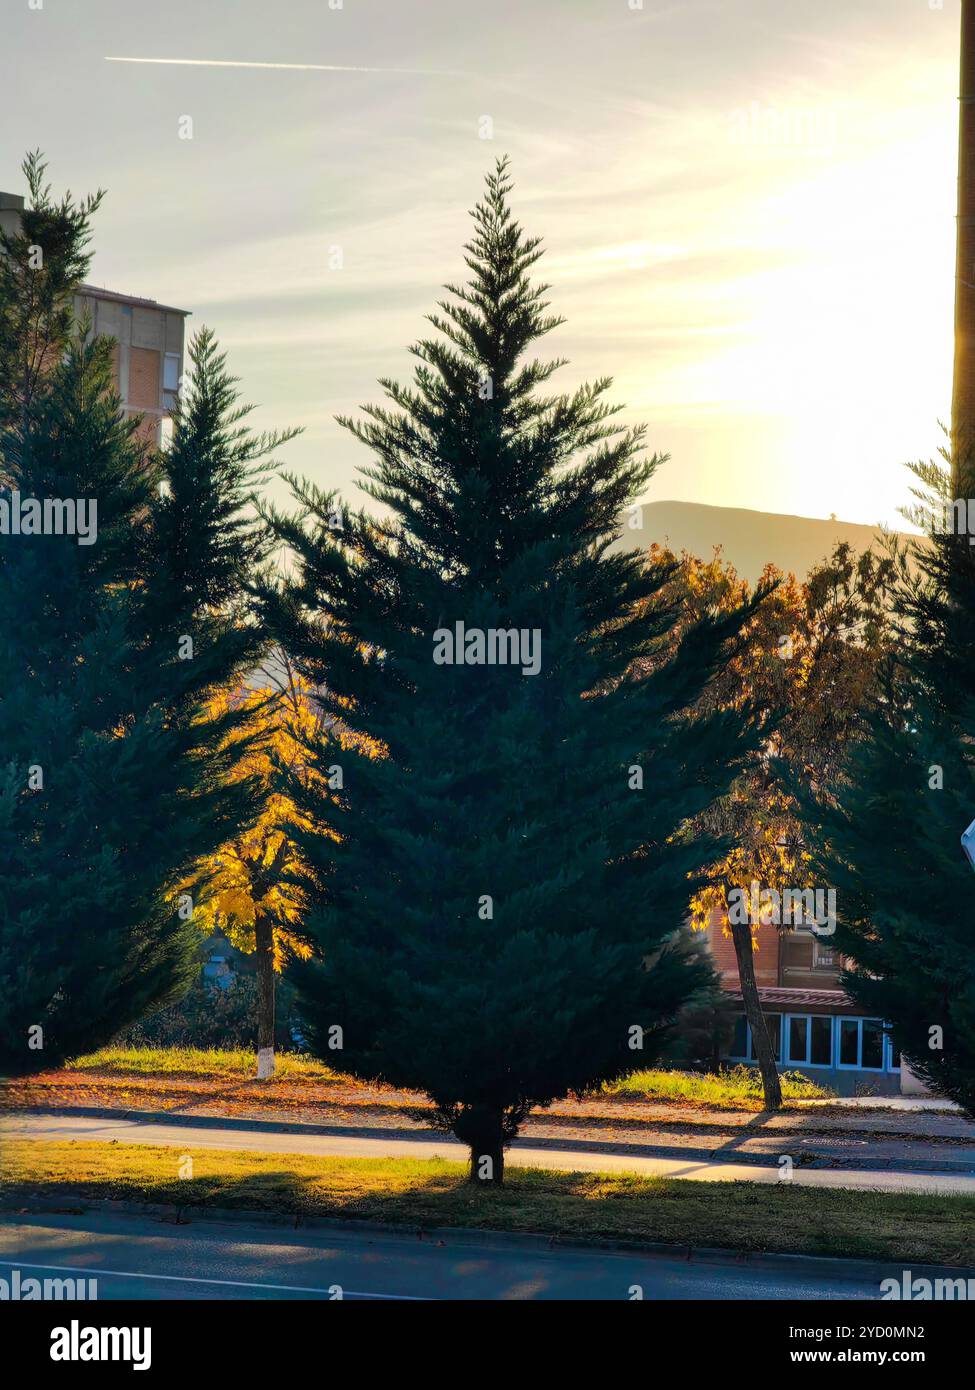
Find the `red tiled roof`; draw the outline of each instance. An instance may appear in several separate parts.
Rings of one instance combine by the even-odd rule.
[[[764,1005],[772,1005],[794,1010],[805,1008],[818,1008],[835,1012],[856,1013],[856,1007],[842,990],[777,987],[760,987],[758,991],[760,1002]],[[727,992],[740,999],[742,994],[740,988],[734,986],[726,987]]]

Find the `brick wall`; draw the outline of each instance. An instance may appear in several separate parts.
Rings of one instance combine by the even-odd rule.
[[[775,927],[760,927],[755,938],[754,962],[756,981],[759,987],[779,985],[779,936]],[[708,931],[708,938],[716,968],[725,982],[738,984],[738,971],[734,946],[731,936],[723,931],[718,914],[714,912]]]
[[[136,432],[136,439],[152,448],[157,447],[159,443],[160,427],[160,417],[152,414],[143,416]],[[138,412],[126,412],[130,417]]]
[[[160,374],[161,368],[159,351],[133,346],[130,351],[128,391],[127,405],[136,408],[158,408],[160,404]]]

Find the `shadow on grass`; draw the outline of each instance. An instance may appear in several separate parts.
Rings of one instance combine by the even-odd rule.
[[[698,1183],[620,1175],[511,1169],[503,1189],[484,1191],[467,1183],[464,1166],[439,1160],[301,1160],[286,1168],[278,1155],[255,1163],[251,1156],[231,1154],[141,1155],[132,1158],[115,1150],[115,1173],[96,1171],[91,1162],[75,1162],[62,1178],[53,1169],[35,1182],[23,1171],[0,1192],[5,1210],[77,1211],[108,1200],[158,1204],[171,1210],[163,1221],[206,1220],[206,1210],[274,1214],[285,1224],[300,1224],[304,1217],[368,1220],[419,1233],[452,1226],[568,1239],[663,1244],[676,1248],[707,1247],[753,1253],[785,1253],[968,1266],[975,1248],[975,1198],[817,1189],[786,1184]],[[179,1178],[176,1163],[192,1158],[192,1173]]]

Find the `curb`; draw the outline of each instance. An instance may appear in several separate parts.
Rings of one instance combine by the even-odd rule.
[[[81,1210],[68,1209],[61,1200],[56,1207],[28,1197],[22,1207],[0,1206],[0,1219],[9,1220],[23,1214],[82,1214],[88,1211],[157,1218],[165,1224],[190,1225],[195,1222],[278,1229],[361,1233],[376,1238],[414,1239],[443,1244],[451,1242],[487,1246],[513,1246],[541,1251],[572,1250],[647,1255],[704,1264],[734,1264],[751,1268],[784,1269],[803,1274],[875,1281],[902,1275],[908,1264],[913,1275],[932,1278],[975,1278],[975,1266],[946,1266],[912,1262],[873,1261],[847,1257],[741,1251],[718,1247],[677,1245],[665,1242],[602,1238],[587,1239],[538,1233],[462,1227],[418,1227],[400,1223],[228,1208],[182,1207],[158,1203],[110,1199],[96,1200],[68,1189],[62,1195],[65,1200],[79,1202]]]

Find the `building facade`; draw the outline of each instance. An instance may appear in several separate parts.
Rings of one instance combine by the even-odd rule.
[[[90,333],[108,336],[114,340],[114,380],[126,416],[142,416],[139,431],[146,443],[157,447],[163,442],[183,371],[185,324],[189,311],[84,283],[74,296],[73,307],[76,323],[88,322]],[[25,201],[21,196],[0,192],[0,227],[9,234],[17,234]]]
[[[796,1071],[844,1096],[920,1094],[924,1089],[896,1051],[881,1019],[866,1016],[838,986],[844,959],[829,945],[829,938],[816,935],[809,927],[759,927],[754,955],[756,983],[780,1071]],[[740,1004],[741,994],[736,956],[731,937],[723,931],[718,915],[714,914],[708,931],[709,945],[724,988]],[[755,1065],[754,1048],[742,1003],[725,1060]]]
[[[166,426],[174,404],[183,370],[185,321],[188,312],[147,299],[122,294],[85,284],[81,286],[74,299],[75,318],[80,323],[88,320],[91,334],[109,336],[116,342],[113,350],[115,384],[121,398],[126,416],[141,415],[140,433],[147,443],[158,447],[163,441]]]

